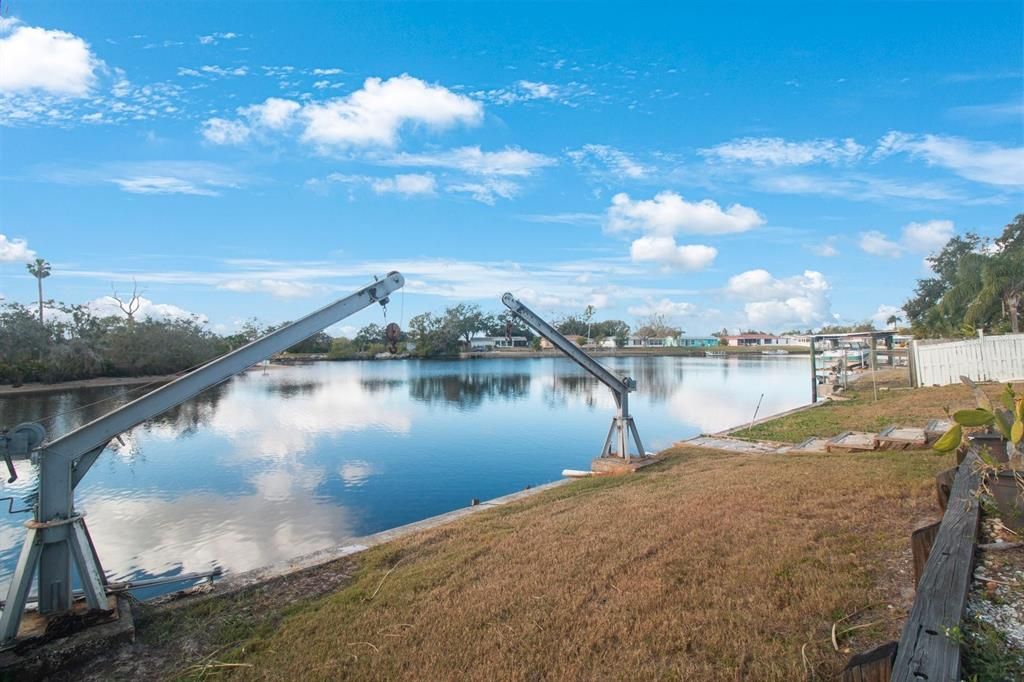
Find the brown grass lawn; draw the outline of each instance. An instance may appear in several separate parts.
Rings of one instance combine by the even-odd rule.
[[[946,461],[930,452],[841,455],[750,456],[689,449],[674,451],[667,462],[631,476],[585,480],[368,551],[349,585],[290,614],[275,629],[218,658],[252,667],[217,668],[247,679],[497,679],[530,680],[597,679],[778,680],[831,679],[854,652],[896,636],[910,599],[909,535],[914,525],[935,512],[932,476]],[[838,620],[840,652],[833,649],[829,633]]]
[[[952,411],[975,407],[977,402],[969,388],[959,385],[912,390],[907,389],[907,370],[880,370],[877,383],[879,390],[876,402],[870,376],[861,377],[842,395],[846,400],[825,403],[816,407],[732,433],[735,437],[796,443],[813,436],[830,437],[848,430],[875,432],[892,424],[924,427],[930,419],[944,417],[946,407]],[[982,387],[991,396],[996,397],[1003,388],[997,384],[987,384]]]

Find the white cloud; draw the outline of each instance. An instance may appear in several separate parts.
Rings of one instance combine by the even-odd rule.
[[[967,179],[997,186],[1024,187],[1024,147],[1003,147],[987,142],[977,142],[961,138],[932,135],[914,135],[892,130],[879,141],[873,156],[875,160],[899,153],[906,153],[925,160],[927,164],[946,168]]]
[[[158,160],[145,162],[110,162],[77,168],[65,165],[55,166],[41,171],[40,176],[49,181],[75,186],[80,185],[115,184],[124,191],[137,194],[188,194],[204,196],[217,196],[220,190],[226,188],[238,188],[248,183],[249,179],[230,168],[219,164],[204,162],[176,160]]]
[[[733,276],[726,285],[726,293],[748,301],[744,305],[747,326],[760,329],[777,331],[792,326],[812,326],[831,318],[830,286],[822,273],[809,270],[800,275],[786,278],[776,278],[765,269],[755,269]]]
[[[337,75],[343,73],[343,70],[339,68],[315,68],[311,71],[313,75],[321,76],[330,75]]]
[[[274,279],[230,279],[218,283],[218,288],[230,291],[244,293],[266,293],[279,298],[297,298],[310,296],[325,291],[323,286],[298,281]]]
[[[73,34],[58,30],[51,30],[12,23],[8,20],[5,29],[14,29],[0,40],[0,93],[15,93],[33,91],[42,91],[59,96],[82,97],[88,96],[96,80],[95,71],[103,66],[103,62],[93,54],[88,43]]]
[[[191,312],[173,304],[157,303],[140,295],[137,301],[139,307],[133,316],[137,320],[149,318],[156,320],[172,320],[179,319],[186,320],[195,318],[204,325],[208,320],[205,315]],[[121,310],[115,298],[111,296],[105,296],[93,300],[86,304],[95,314],[102,316],[117,316],[122,317],[126,314]]]
[[[695,234],[719,234],[745,232],[764,223],[764,219],[753,209],[735,203],[724,212],[717,203],[709,199],[694,203],[688,202],[673,191],[662,191],[651,200],[632,200],[626,192],[615,195],[612,200],[612,205],[608,210],[608,229],[613,232],[636,230],[659,235],[670,235],[680,232]]]
[[[298,102],[280,98],[270,97],[261,104],[256,104],[238,109],[239,113],[248,118],[254,125],[258,125],[275,130],[283,129],[293,122],[295,114],[300,110],[301,106]]]
[[[788,141],[782,138],[760,138],[748,137],[738,139],[709,148],[702,149],[698,152],[704,156],[731,163],[745,162],[755,165],[785,166],[804,165],[818,163],[836,164],[853,162],[861,158],[866,149],[851,138],[841,140],[819,139],[796,142]]]
[[[198,36],[198,40],[200,44],[205,45],[217,44],[221,40],[232,40],[241,37],[240,34],[232,32],[215,32],[211,34]]]
[[[236,76],[246,76],[249,70],[244,66],[223,68],[218,65],[205,65],[200,67],[199,71],[206,74],[221,77]]]
[[[111,178],[111,182],[119,186],[125,192],[140,194],[185,194],[203,196],[218,196],[219,192],[210,188],[197,185],[191,181],[180,178],[165,176],[140,176],[128,178]]]
[[[822,257],[834,257],[839,255],[839,251],[835,246],[836,237],[828,237],[823,241],[813,244],[808,248],[815,254]]]
[[[395,193],[407,196],[420,195],[431,195],[435,193],[436,183],[434,176],[427,174],[400,174],[390,178],[382,178],[374,179],[371,184],[372,189],[378,194]]]
[[[476,97],[501,105],[507,105],[535,100],[554,100],[562,97],[562,89],[558,86],[549,83],[520,80],[513,85],[509,87],[471,93]]]
[[[937,253],[954,235],[954,223],[950,220],[933,220],[922,223],[914,222],[906,224],[903,229],[902,242],[905,248],[912,251],[927,254]]]
[[[854,200],[887,200],[892,198],[914,200],[941,201],[961,201],[967,198],[962,193],[943,184],[924,181],[916,181],[912,182],[873,177],[861,174],[819,176],[806,174],[773,172],[756,176],[753,181],[756,188],[765,192],[789,194],[829,195]]]
[[[497,198],[511,199],[518,193],[519,187],[516,183],[501,178],[485,178],[480,181],[460,182],[449,184],[446,188],[448,192],[467,193],[475,200],[488,205],[492,205],[496,203]]]
[[[402,126],[422,124],[436,129],[444,129],[460,123],[474,125],[482,121],[483,109],[479,102],[453,92],[442,86],[429,84],[419,79],[404,74],[385,81],[379,78],[368,78],[360,89],[346,97],[304,106],[301,113],[307,125],[301,139],[322,147],[367,146],[395,146]]]
[[[897,243],[889,239],[882,232],[875,230],[871,230],[860,234],[858,245],[866,253],[877,256],[891,258],[897,258],[901,256],[903,252],[903,248]]]
[[[385,165],[423,167],[435,167],[457,170],[477,175],[498,176],[527,176],[542,168],[554,165],[558,162],[550,157],[518,148],[508,147],[502,150],[492,152],[482,151],[479,146],[467,146],[441,152],[414,154],[402,153],[380,158],[379,162]]]
[[[628,307],[627,312],[632,315],[640,317],[646,317],[652,315],[663,315],[667,317],[680,317],[692,314],[697,310],[697,306],[688,302],[674,302],[667,298],[663,298],[657,301],[649,297],[644,304]]]
[[[251,133],[251,127],[240,121],[219,118],[212,118],[202,122],[201,131],[204,138],[211,143],[220,145],[233,144],[241,144],[248,140]]]
[[[884,329],[889,327],[887,320],[892,316],[896,316],[902,320],[906,320],[906,314],[901,307],[884,304],[880,304],[871,318],[876,327]]]
[[[649,175],[652,169],[634,161],[629,155],[611,146],[598,144],[586,144],[581,149],[570,151],[567,154],[575,164],[595,170],[596,163],[617,178],[628,179],[641,179]]]
[[[717,256],[717,249],[703,245],[677,245],[674,238],[670,236],[644,236],[632,242],[630,252],[633,262],[654,262],[668,267],[685,271],[696,271],[701,270],[709,266]]]
[[[28,248],[27,240],[14,238],[9,238],[4,234],[0,233],[0,262],[27,262],[33,260],[36,255],[34,251]]]

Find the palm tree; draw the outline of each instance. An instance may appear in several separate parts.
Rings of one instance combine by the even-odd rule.
[[[902,318],[896,315],[890,315],[886,321],[886,323],[892,327],[895,331],[897,323],[902,321]]]
[[[43,323],[43,297],[42,280],[50,276],[51,272],[50,264],[42,258],[36,258],[34,262],[26,265],[27,269],[37,280],[39,306],[38,311],[40,323]]]
[[[1003,313],[1009,317],[1012,334],[1020,333],[1019,309],[1024,297],[1024,248],[1004,251],[990,257],[981,271],[981,287],[975,300],[971,305],[972,309],[976,307],[991,307],[996,300],[1000,303]]]

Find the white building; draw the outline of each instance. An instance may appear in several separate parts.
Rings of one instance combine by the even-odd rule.
[[[474,351],[489,351],[497,349],[504,349],[514,347],[528,347],[528,339],[524,336],[512,336],[510,342],[509,338],[504,336],[496,337],[482,336],[484,337],[473,337],[470,341],[470,349]]]

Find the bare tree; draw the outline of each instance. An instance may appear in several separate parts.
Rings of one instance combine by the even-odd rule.
[[[42,280],[50,276],[51,272],[51,267],[49,263],[41,258],[36,258],[34,262],[26,265],[27,270],[37,279],[38,295],[38,314],[40,323],[43,323],[43,308],[44,302],[43,297]]]
[[[127,302],[121,298],[112,284],[112,296],[119,308],[126,316],[129,323],[134,323],[134,316],[141,306],[141,295],[138,291],[137,281],[133,277],[133,288],[131,297]]]

